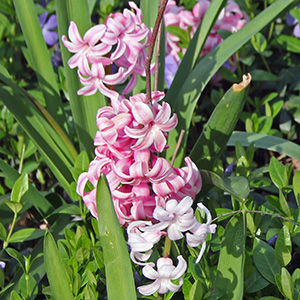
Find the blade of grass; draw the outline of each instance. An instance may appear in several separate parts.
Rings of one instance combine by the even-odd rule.
[[[194,35],[180,64],[178,70],[176,74],[169,90],[166,97],[166,101],[171,103],[173,98],[174,100],[178,93],[178,91],[194,67],[196,63],[199,58],[204,45],[207,38],[222,8],[227,1],[225,0],[213,0],[204,15],[203,19]]]
[[[58,26],[58,31],[60,39],[60,47],[62,55],[65,74],[71,109],[75,124],[75,128],[78,136],[80,146],[82,150],[86,150],[90,158],[92,158],[94,154],[93,140],[97,131],[96,120],[96,114],[98,109],[106,105],[106,100],[104,96],[98,92],[96,94],[89,96],[81,96],[77,95],[77,91],[82,87],[79,81],[77,73],[75,69],[71,70],[67,63],[72,54],[68,52],[61,41],[62,35],[67,35],[69,25],[71,20],[77,24],[78,29],[82,36],[91,26],[91,22],[88,5],[86,0],[77,1],[75,5],[73,0],[56,0],[56,11]]]
[[[252,143],[254,143],[254,147],[268,150],[273,151],[284,154],[288,156],[296,159],[300,162],[300,146],[293,142],[278,137],[266,135],[267,134],[251,133],[234,131],[231,136],[226,146],[235,146],[236,141],[239,141],[242,145],[247,147]]]
[[[37,15],[33,0],[14,0],[14,3],[16,10],[31,59],[32,67],[36,73],[39,83],[39,84],[44,96],[46,104],[46,108],[59,125],[67,131],[68,129],[64,110],[57,83],[47,47],[43,37],[40,24]]]
[[[255,34],[259,31],[275,18],[280,13],[291,4],[296,1],[291,0],[278,0],[263,11],[240,30],[230,36],[207,55],[203,57],[186,79],[184,83],[178,91],[176,97],[172,98],[167,97],[167,101],[171,104],[178,117],[178,124],[175,130],[171,131],[168,138],[169,147],[166,152],[166,157],[169,161],[173,154],[173,150],[175,147],[181,130],[185,130],[186,134],[182,142],[181,147],[174,164],[175,168],[181,166],[182,161],[185,154],[187,139],[192,117],[196,104],[203,90],[211,78],[230,56],[232,55],[242,46]]]
[[[117,299],[128,300],[132,300],[136,299],[136,294],[132,269],[128,251],[124,237],[118,220],[115,211],[109,188],[104,174],[101,174],[97,186],[97,192],[96,196],[97,200],[98,224],[105,265],[106,284],[108,299],[112,300]]]

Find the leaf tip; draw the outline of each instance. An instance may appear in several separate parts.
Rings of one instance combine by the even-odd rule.
[[[235,92],[239,92],[243,90],[250,84],[252,77],[250,73],[246,74],[248,75],[243,75],[243,81],[238,84],[233,84],[233,91]]]

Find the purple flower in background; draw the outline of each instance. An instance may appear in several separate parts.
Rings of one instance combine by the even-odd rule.
[[[47,22],[46,21],[48,16],[48,12],[46,12],[39,16],[39,21],[42,29],[42,33],[45,41],[49,46],[53,46],[58,40],[58,36],[57,32],[53,31],[53,30],[57,28],[57,20],[55,15],[51,15],[49,18]]]
[[[290,26],[296,25],[295,26],[293,32],[294,36],[298,37],[299,39],[300,37],[300,33],[299,20],[295,19],[289,12],[286,16],[286,23]],[[298,5],[298,9],[300,6],[300,5]]]
[[[57,46],[56,44],[55,51],[52,53],[51,58],[51,62],[53,66],[53,67],[57,68],[61,63],[62,60],[61,53],[59,50],[58,44]]]

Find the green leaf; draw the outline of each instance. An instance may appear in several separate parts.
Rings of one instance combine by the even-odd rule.
[[[107,293],[109,299],[120,299],[121,296],[123,300],[132,300],[136,299],[136,294],[130,258],[124,237],[118,220],[114,208],[109,188],[104,174],[101,174],[97,186],[96,198],[97,200],[98,224],[105,265],[106,283]]]
[[[298,206],[300,205],[300,173],[299,171],[295,171],[293,178],[293,189],[296,201]]]
[[[300,161],[300,146],[292,142],[279,137],[271,136],[264,134],[250,133],[244,132],[236,131],[232,133],[232,134],[226,146],[234,146],[237,140],[244,146],[248,146],[252,143],[254,143],[254,147],[257,148],[265,149],[273,151],[284,154],[288,156],[296,159]]]
[[[190,157],[199,168],[204,169],[211,170],[215,159],[221,154],[221,152],[225,147],[239,118],[239,116],[243,108],[245,100],[245,89],[251,81],[251,76],[247,77],[245,76],[239,85],[235,84],[227,91],[214,110],[208,121],[204,126],[202,133],[196,142],[190,154]],[[229,113],[231,117],[228,118]]]
[[[186,145],[190,126],[194,110],[200,95],[211,78],[230,56],[231,56],[255,34],[263,28],[288,6],[293,3],[293,0],[278,0],[263,11],[237,32],[233,34],[216,47],[216,48],[207,55],[203,57],[193,70],[189,69],[186,77],[178,71],[178,75],[185,79],[184,83],[179,84],[174,80],[175,89],[174,89],[172,94],[169,89],[166,99],[166,101],[170,103],[178,117],[178,124],[175,130],[171,131],[168,138],[168,143],[170,146],[166,153],[166,158],[170,160],[173,155],[173,149],[175,149],[181,130],[185,130],[186,133],[183,140],[176,160],[174,166],[180,166],[185,154]]]
[[[16,259],[19,263],[24,273],[25,273],[25,264],[23,258],[20,253],[16,250],[12,248],[6,248],[5,250],[9,256],[10,256]]]
[[[280,34],[272,43],[278,46],[282,49],[286,50],[287,52],[300,53],[300,42],[298,38],[290,36],[284,34]]]
[[[20,279],[18,285],[20,294],[22,295],[24,299],[28,298],[28,296],[31,296],[33,300],[37,295],[38,291],[38,286],[36,281],[34,277],[30,274],[23,274]]]
[[[263,70],[259,70],[258,69],[251,71],[251,72],[253,79],[253,81],[276,81],[280,79],[279,76],[273,74]]]
[[[294,287],[292,279],[292,277],[288,271],[284,268],[282,268],[281,271],[281,283],[283,294],[284,296],[290,300],[293,300],[293,295]]]
[[[7,206],[16,214],[17,214],[22,210],[23,206],[22,204],[17,202],[6,200],[4,201]]]
[[[189,300],[193,300],[202,299],[203,291],[203,287],[200,281],[198,280],[194,282],[189,293]]]
[[[285,166],[284,166],[273,156],[270,161],[269,170],[270,176],[273,182],[279,189],[284,187],[288,185],[288,178],[286,178],[285,173]]]
[[[290,262],[292,257],[291,255],[292,245],[289,229],[284,225],[280,231],[275,245],[275,256],[281,267],[285,267]]]
[[[253,256],[254,262],[257,269],[265,279],[274,284],[275,284],[275,275],[280,273],[280,266],[276,260],[275,255],[275,250],[269,245],[265,242],[257,238],[256,237],[254,241]]]
[[[233,197],[238,200],[243,202],[248,196],[250,192],[249,182],[246,178],[241,176],[237,177],[233,176],[222,178],[216,174],[212,172],[204,170],[200,170],[200,172],[203,182],[203,186],[207,185],[207,184],[216,186],[223,190],[223,191],[227,192]]]
[[[55,210],[54,209],[50,202],[44,197],[42,195],[37,189],[30,184],[29,186],[29,190],[24,194],[23,199],[26,202],[32,203],[32,204],[41,215],[44,219],[51,211]],[[12,182],[13,182],[17,181],[20,176],[20,174],[14,169],[1,159],[0,160],[0,168]]]
[[[60,50],[61,50],[67,87],[72,113],[74,120],[76,132],[78,137],[81,149],[86,150],[91,159],[94,155],[94,149],[93,140],[97,130],[96,121],[96,116],[98,109],[106,105],[106,98],[99,92],[90,96],[81,96],[77,95],[77,91],[82,87],[79,80],[77,72],[75,69],[70,69],[67,63],[70,58],[73,54],[69,52],[63,44],[60,38]],[[86,0],[78,1],[75,6],[73,0],[55,0],[56,8],[56,12],[58,27],[58,33],[60,37],[64,35],[68,36],[68,28],[71,20],[76,23],[81,36],[92,26],[89,10],[89,6]]]
[[[66,130],[67,130],[67,124],[64,110],[57,82],[50,58],[49,52],[43,37],[41,28],[36,11],[33,0],[27,0],[25,6],[23,0],[14,0],[14,4],[22,30],[29,52],[31,66],[36,73],[39,83],[39,85],[43,93],[46,103],[47,110],[60,126]]]
[[[245,247],[245,236],[246,238],[245,229],[245,220],[243,214],[239,214],[239,215],[232,217],[226,227],[225,230],[220,253],[217,269],[217,273],[215,279],[213,283],[213,289],[217,288],[224,291],[225,293],[221,300],[243,299],[244,290],[244,269]]]
[[[46,272],[52,293],[54,300],[58,300],[62,299],[66,300],[70,300],[74,299],[71,289],[71,283],[62,259],[59,252],[54,239],[50,232],[46,232],[44,240],[44,259]]]
[[[270,284],[268,281],[263,278],[257,270],[255,270],[255,272],[245,280],[245,293],[254,293],[259,291],[263,289]]]
[[[14,289],[11,294],[9,299],[12,300],[22,300],[22,297],[20,296],[19,295]]]
[[[10,243],[16,243],[23,242],[36,239],[41,237],[44,235],[45,231],[37,228],[24,228],[26,229],[21,229],[13,233],[13,234],[10,239]]]
[[[28,190],[29,189],[28,176],[27,174],[22,174],[15,183],[12,190],[11,197],[11,201],[15,202],[20,203],[23,196]]]
[[[7,232],[3,224],[0,222],[0,240],[5,241],[7,236]]]

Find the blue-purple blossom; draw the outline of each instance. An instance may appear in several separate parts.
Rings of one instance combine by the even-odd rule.
[[[52,46],[58,41],[58,34],[56,31],[52,31],[55,30],[57,27],[57,22],[56,15],[51,15],[48,20],[46,23],[46,21],[48,16],[48,12],[46,12],[39,16],[39,20],[41,28],[42,28],[42,32],[44,39],[47,44],[47,45]]]

